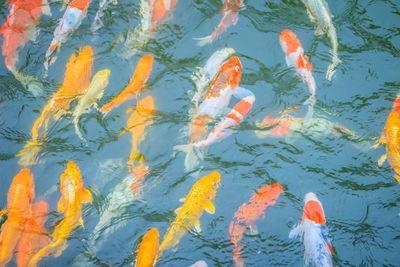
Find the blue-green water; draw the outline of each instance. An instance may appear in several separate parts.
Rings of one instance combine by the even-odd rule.
[[[221,183],[214,201],[216,212],[212,215],[206,213],[200,218],[202,234],[188,233],[182,238],[175,251],[166,251],[156,266],[188,266],[201,258],[211,266],[233,266],[232,255],[228,232],[228,226],[236,209],[251,197],[260,186],[279,182],[286,192],[257,224],[259,235],[244,237],[243,257],[247,266],[281,265],[286,266],[303,266],[304,245],[298,240],[288,238],[289,230],[301,220],[304,194],[311,191],[317,194],[324,207],[330,239],[336,251],[334,263],[341,266],[400,266],[400,221],[399,212],[400,186],[393,178],[393,173],[386,162],[380,169],[376,162],[384,150],[383,146],[376,150],[368,149],[373,143],[372,138],[380,135],[400,87],[399,73],[400,43],[400,4],[395,1],[328,1],[338,35],[340,64],[332,81],[325,80],[325,71],[330,62],[330,42],[326,36],[314,37],[315,26],[309,19],[302,1],[245,1],[245,8],[240,12],[238,22],[210,45],[199,47],[193,38],[209,35],[221,18],[221,1],[178,1],[170,19],[158,29],[153,38],[142,51],[126,61],[118,56],[122,43],[114,42],[139,23],[140,1],[119,0],[118,5],[110,5],[106,12],[105,25],[96,36],[91,34],[90,27],[98,6],[97,0],[91,3],[87,17],[62,47],[57,60],[50,68],[48,78],[44,79],[45,89],[39,97],[32,97],[4,66],[0,63],[0,208],[6,207],[6,194],[13,178],[21,168],[15,155],[30,138],[30,130],[50,96],[58,89],[64,78],[65,65],[70,55],[84,45],[91,45],[95,54],[93,73],[105,68],[111,69],[110,82],[98,106],[105,104],[127,85],[140,56],[151,53],[155,59],[146,91],[140,96],[152,95],[155,102],[156,116],[139,148],[146,158],[151,173],[145,178],[143,199],[131,203],[128,209],[117,221],[126,221],[126,225],[105,239],[95,256],[88,252],[87,238],[99,219],[105,196],[129,173],[126,164],[130,151],[130,133],[118,137],[127,120],[126,109],[135,106],[136,100],[128,101],[104,117],[93,109],[80,120],[84,135],[90,146],[84,146],[74,132],[71,116],[66,116],[50,127],[49,137],[40,153],[40,163],[31,167],[34,177],[37,197],[42,197],[49,203],[51,212],[46,226],[50,233],[63,215],[56,212],[59,196],[59,179],[69,159],[75,161],[81,169],[85,184],[95,196],[93,203],[85,204],[83,220],[86,228],[78,228],[68,240],[68,247],[59,258],[47,257],[40,262],[39,266],[84,265],[127,265],[133,261],[142,236],[149,228],[157,227],[162,238],[175,216],[173,212],[181,204],[178,200],[186,195],[198,179],[214,170],[221,172]],[[190,77],[197,67],[202,66],[213,52],[224,47],[234,47],[243,65],[241,85],[255,93],[256,100],[249,114],[234,135],[208,148],[197,175],[190,175],[184,171],[184,154],[173,150],[174,145],[186,143],[183,130],[190,121],[189,112],[195,87]],[[363,138],[355,140],[332,135],[320,136],[298,133],[290,139],[268,138],[258,139],[254,133],[255,123],[261,121],[267,113],[301,105],[309,97],[305,86],[286,65],[279,43],[279,34],[286,27],[295,32],[314,67],[313,72],[317,85],[317,98],[314,117],[336,122],[353,130]],[[42,17],[39,24],[40,33],[35,42],[29,42],[19,51],[20,61],[17,68],[31,75],[42,77],[44,56],[58,21],[62,14],[60,1],[51,5],[52,17]],[[8,7],[4,2],[0,8],[1,24],[7,16]],[[293,115],[303,116],[305,112],[301,110]],[[232,98],[231,107],[237,102]]]

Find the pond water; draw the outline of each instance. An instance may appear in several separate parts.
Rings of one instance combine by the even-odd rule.
[[[67,61],[81,46],[90,45],[94,52],[93,74],[104,68],[111,69],[110,82],[98,104],[99,108],[107,103],[127,85],[140,58],[148,53],[154,56],[153,68],[146,87],[140,98],[152,95],[155,107],[153,124],[145,129],[146,135],[139,147],[150,173],[144,179],[142,196],[128,204],[112,223],[117,226],[114,232],[101,234],[95,252],[89,248],[88,240],[108,200],[106,196],[128,175],[127,163],[131,147],[130,132],[120,136],[128,118],[126,110],[136,106],[136,99],[129,100],[105,116],[93,108],[81,117],[79,125],[88,145],[84,145],[75,133],[71,115],[65,115],[58,122],[50,124],[47,139],[39,154],[39,163],[30,167],[34,176],[36,195],[49,203],[50,212],[46,226],[49,232],[54,231],[54,225],[63,219],[63,214],[57,212],[60,178],[70,160],[76,162],[81,171],[85,186],[92,192],[93,202],[84,204],[83,213],[84,228],[78,227],[68,239],[68,248],[58,257],[45,257],[38,266],[70,265],[85,266],[107,265],[118,266],[128,265],[133,261],[142,237],[153,226],[159,230],[161,240],[175,217],[174,210],[181,205],[179,199],[186,196],[196,181],[216,169],[221,175],[221,182],[213,201],[216,209],[214,214],[204,213],[200,219],[202,233],[189,232],[183,236],[175,250],[166,250],[156,266],[188,266],[201,259],[211,266],[234,266],[228,227],[238,207],[249,200],[262,185],[280,183],[284,190],[274,206],[268,209],[264,218],[257,221],[258,235],[244,235],[242,255],[247,266],[304,266],[304,247],[299,239],[289,239],[289,232],[301,220],[306,192],[315,192],[324,207],[329,238],[336,252],[333,261],[336,266],[395,266],[400,264],[400,207],[400,184],[392,177],[394,173],[387,162],[378,168],[377,161],[386,148],[371,149],[375,137],[379,137],[400,88],[399,70],[400,46],[400,2],[394,0],[328,1],[339,43],[338,54],[341,61],[331,82],[324,77],[330,61],[330,42],[327,35],[315,37],[315,24],[310,21],[303,3],[299,0],[269,1],[245,1],[237,22],[211,44],[199,47],[195,38],[210,35],[222,17],[220,0],[199,1],[178,1],[167,21],[154,32],[153,37],[140,51],[128,59],[119,56],[126,33],[140,23],[140,1],[119,0],[117,5],[110,4],[105,12],[103,27],[94,34],[89,30],[98,8],[98,1],[91,2],[86,18],[62,46],[55,63],[50,66],[48,76],[43,78],[43,64],[46,50],[52,39],[58,20],[63,14],[61,2],[50,2],[52,16],[43,16],[37,26],[40,31],[35,41],[30,41],[19,52],[18,70],[40,78],[45,88],[35,97],[17,81],[4,63],[0,64],[0,209],[7,205],[7,192],[13,178],[21,168],[15,155],[31,137],[31,127],[50,97],[62,84]],[[256,100],[249,113],[231,136],[209,147],[193,173],[184,168],[185,153],[174,150],[174,146],[187,143],[187,127],[191,120],[189,113],[196,87],[191,77],[207,60],[213,52],[226,47],[234,48],[243,65],[240,85],[254,93]],[[308,131],[298,131],[285,138],[267,136],[260,139],[255,133],[258,124],[269,113],[296,106],[303,108],[289,113],[300,118],[306,113],[302,103],[309,97],[306,86],[287,65],[279,41],[280,32],[286,28],[295,32],[314,67],[313,74],[317,84],[317,101],[314,108],[314,118],[336,123],[354,131],[358,138]],[[0,9],[0,23],[5,22],[9,7],[3,0]],[[232,98],[230,108],[239,101]],[[16,264],[14,258],[9,266]]]

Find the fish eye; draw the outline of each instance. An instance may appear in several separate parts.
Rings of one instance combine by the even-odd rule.
[[[238,73],[239,70],[239,66],[236,66],[235,69]]]

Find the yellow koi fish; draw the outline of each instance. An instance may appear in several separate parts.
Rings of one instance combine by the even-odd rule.
[[[159,246],[159,234],[158,229],[154,228],[150,230],[143,236],[143,237],[142,241],[138,250],[138,252],[136,260],[135,267],[150,267],[154,266],[158,252]]]
[[[51,235],[53,238],[52,242],[48,245],[39,250],[37,254],[33,256],[28,266],[37,266],[37,263],[44,257],[52,255],[57,258],[67,248],[67,239],[71,234],[79,225],[83,226],[82,215],[82,203],[84,203],[92,201],[92,197],[89,191],[83,187],[83,183],[79,168],[73,161],[68,161],[67,168],[60,178],[61,182],[60,192],[62,196],[58,203],[57,210],[60,212],[64,212],[65,218],[56,226],[54,231]]]
[[[199,219],[205,210],[212,215],[215,211],[215,208],[211,200],[215,197],[217,188],[218,188],[220,180],[220,174],[215,171],[208,175],[205,176],[195,183],[184,201],[185,201],[182,207],[176,209],[177,216],[165,235],[163,241],[160,246],[159,253],[159,257],[162,255],[163,251],[175,247],[179,242],[182,236],[186,233],[188,229],[195,227],[197,231],[200,231],[200,224]]]
[[[68,113],[69,108],[72,101],[82,94],[82,93],[89,85],[92,72],[93,58],[93,52],[90,46],[81,47],[79,55],[72,54],[66,66],[65,78],[63,84],[55,94],[51,98],[43,109],[41,114],[34,124],[31,132],[32,140],[28,141],[26,145],[17,155],[21,157],[18,163],[22,166],[30,166],[36,163],[36,158],[41,146],[41,139],[45,137],[49,121],[52,116],[57,121],[62,116]],[[40,130],[44,124],[43,132]]]

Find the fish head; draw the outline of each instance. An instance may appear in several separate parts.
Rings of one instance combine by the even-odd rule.
[[[79,188],[82,187],[83,182],[82,181],[79,167],[73,161],[69,161],[67,164],[67,168],[64,173],[60,176],[61,184],[60,191],[65,202],[66,201],[70,205],[74,203],[76,198],[76,193]]]
[[[277,200],[279,196],[283,191],[283,189],[281,185],[277,183],[276,184],[268,185],[262,187],[258,190],[257,195],[259,200],[264,203],[269,203],[267,204],[271,205]]]
[[[324,225],[326,223],[323,209],[322,205],[314,193],[310,192],[306,194],[305,199],[305,205],[303,211],[303,215],[302,220],[303,222],[306,218],[307,219],[317,224]]]
[[[29,199],[32,200],[35,198],[35,190],[34,185],[33,176],[28,168],[23,168],[14,178],[11,187],[17,188],[18,186],[22,186],[27,194]]]
[[[397,111],[395,112],[400,113],[400,95],[393,103],[393,107],[394,111]]]
[[[238,57],[237,56],[233,56],[230,58],[221,66],[220,71],[221,72],[227,77],[227,82],[229,86],[233,89],[238,86],[241,78],[242,65]]]
[[[205,176],[201,179],[206,188],[212,189],[215,190],[218,188],[220,181],[220,174],[216,171],[215,171],[210,174]]]
[[[300,46],[301,48],[301,44],[300,42],[297,38],[295,33],[292,31],[288,29],[284,29],[281,33],[280,38],[280,43],[283,50],[286,54],[287,55],[289,55],[297,51]]]
[[[99,77],[103,80],[107,80],[108,81],[110,74],[110,70],[108,69],[104,69],[98,72]]]

